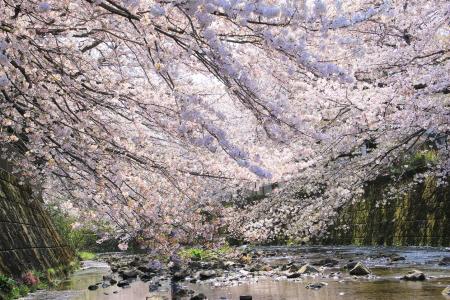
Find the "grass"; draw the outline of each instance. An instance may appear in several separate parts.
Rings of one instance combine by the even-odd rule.
[[[81,252],[77,252],[77,256],[82,260],[94,260],[96,258],[96,254],[91,252],[85,251],[79,251]]]

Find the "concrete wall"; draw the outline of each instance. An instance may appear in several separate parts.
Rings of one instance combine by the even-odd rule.
[[[418,245],[441,246],[450,246],[450,186],[437,187],[435,178],[428,178],[425,182],[415,187],[412,191],[398,197],[392,201],[388,201],[386,205],[377,206],[378,200],[382,198],[388,187],[389,180],[378,180],[367,187],[364,201],[344,208],[340,213],[340,218],[331,231],[331,236],[325,240],[326,244],[386,245]],[[408,184],[410,179],[398,184],[403,185]]]
[[[0,169],[0,273],[9,275],[18,276],[22,273],[28,270],[45,270],[52,267],[68,264],[74,255],[70,249],[62,242],[48,216],[42,206],[42,200],[37,196],[33,196],[31,188],[26,185],[20,185],[16,178],[12,176],[4,170]]]

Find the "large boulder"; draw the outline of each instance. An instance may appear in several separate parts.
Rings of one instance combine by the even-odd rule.
[[[450,256],[446,256],[448,257],[444,257],[439,261],[439,265],[445,266],[450,265]]]
[[[372,272],[361,262],[358,262],[349,272],[350,275],[359,276],[363,276],[368,275]]]
[[[298,271],[298,273],[303,274],[309,274],[316,273],[320,273],[320,271],[316,268],[313,266],[309,264],[304,264]]]
[[[426,275],[422,272],[418,270],[413,270],[401,278],[402,280],[411,281],[423,281],[426,279]]]

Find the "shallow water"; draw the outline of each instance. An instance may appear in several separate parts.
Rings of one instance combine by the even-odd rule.
[[[450,256],[450,250],[441,248],[425,248],[411,247],[397,248],[375,247],[261,247],[256,249],[262,253],[262,261],[274,265],[288,261],[300,264],[317,260],[327,257],[338,259],[340,263],[336,268],[327,268],[324,272],[324,276],[307,277],[293,280],[275,276],[267,277],[265,273],[255,274],[254,278],[227,282],[226,286],[219,285],[220,280],[203,281],[199,284],[186,283],[185,286],[197,292],[202,292],[210,299],[238,299],[242,295],[252,295],[254,299],[266,300],[273,299],[282,300],[301,299],[322,300],[355,299],[367,300],[450,299],[441,294],[442,290],[450,284],[450,266],[438,266],[439,260],[445,256]],[[169,280],[160,280],[162,286],[157,292],[149,293],[149,282],[145,283],[138,280],[132,283],[130,288],[123,289],[116,286],[90,291],[86,288],[90,285],[101,282],[102,276],[110,272],[109,265],[99,262],[84,262],[85,268],[78,271],[68,280],[61,285],[58,291],[43,292],[32,295],[25,299],[47,299],[100,300],[112,299],[121,300],[153,299],[170,299]],[[339,268],[350,260],[361,260],[369,267],[375,276],[371,279],[363,278],[355,278]],[[431,278],[423,282],[406,282],[398,279],[412,269],[419,269]],[[324,282],[328,285],[318,290],[306,290],[305,285],[312,282]],[[404,256],[405,260],[391,263],[385,256],[394,253]],[[342,272],[338,278],[327,276],[332,272]]]

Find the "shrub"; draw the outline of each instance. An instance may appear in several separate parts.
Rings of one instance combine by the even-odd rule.
[[[29,287],[37,287],[40,281],[38,276],[31,271],[28,271],[22,275],[21,280],[22,283]]]
[[[0,292],[5,295],[9,295],[12,291],[17,285],[17,282],[14,280],[4,275],[0,274]]]
[[[95,259],[96,255],[95,253],[85,251],[81,251],[77,253],[77,256],[82,260],[91,260]]]

